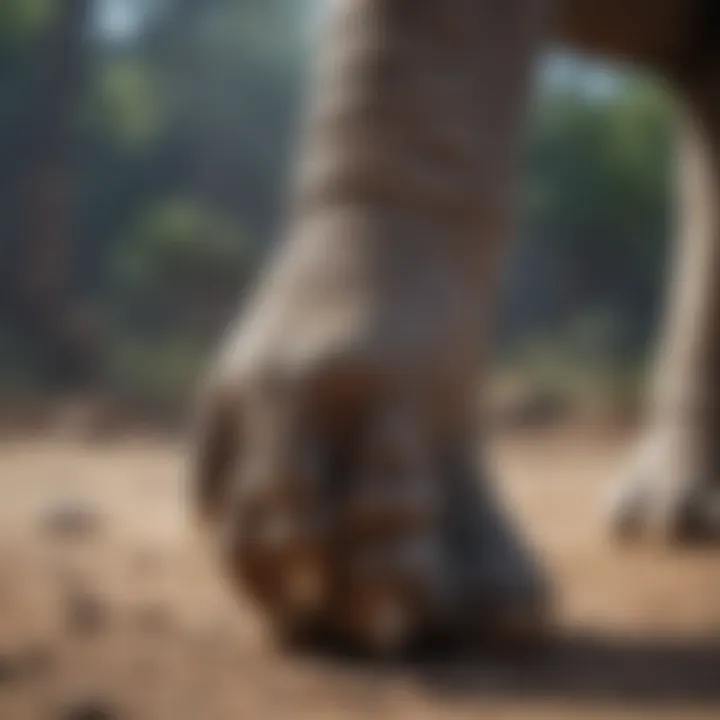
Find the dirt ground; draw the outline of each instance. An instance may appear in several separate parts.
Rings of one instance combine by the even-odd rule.
[[[544,645],[528,653],[506,653],[497,649],[401,664],[374,665],[337,659],[288,656],[271,647],[253,609],[232,597],[207,559],[187,520],[181,445],[140,438],[89,445],[60,439],[7,439],[0,442],[0,719],[187,718],[193,720],[229,718],[544,718],[720,718],[720,549],[670,551],[654,547],[623,548],[610,543],[602,533],[599,510],[606,483],[628,447],[629,438],[567,429],[498,436],[493,443],[495,460],[509,504],[556,582],[557,624]]]

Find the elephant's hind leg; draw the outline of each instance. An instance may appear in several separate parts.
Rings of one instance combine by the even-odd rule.
[[[703,80],[687,88],[679,155],[681,228],[668,316],[658,360],[654,402],[646,435],[611,506],[613,526],[623,536],[650,533],[669,539],[720,540],[720,66],[708,70]]]

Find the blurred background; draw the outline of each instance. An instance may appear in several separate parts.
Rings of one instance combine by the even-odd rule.
[[[228,583],[188,523],[186,442],[163,431],[181,426],[199,373],[229,319],[240,310],[249,284],[279,234],[285,189],[321,0],[0,0],[0,719],[5,720],[300,718],[418,717],[599,718],[720,718],[720,578],[717,552],[628,552],[610,543],[598,520],[598,504],[636,436],[624,422],[637,416],[662,305],[668,240],[672,237],[673,107],[662,86],[635,72],[552,51],[539,63],[526,139],[518,236],[505,266],[497,320],[489,410],[521,432],[490,434],[489,449],[499,491],[551,576],[559,617],[545,648],[519,662],[494,652],[453,663],[359,669],[338,660],[312,665],[275,652],[256,611]],[[599,433],[577,418],[610,420]],[[99,436],[120,442],[85,442]]]
[[[285,181],[311,48],[318,2],[312,0],[3,0],[0,6],[0,383],[3,406],[20,423],[20,407],[40,409],[67,397],[99,397],[129,412],[169,424],[176,419],[209,349],[242,302],[243,291],[278,234]],[[659,308],[670,219],[671,107],[661,88],[643,76],[552,53],[539,67],[534,109],[528,133],[519,237],[507,267],[498,330],[496,387],[578,403],[602,403],[632,413],[639,394]]]

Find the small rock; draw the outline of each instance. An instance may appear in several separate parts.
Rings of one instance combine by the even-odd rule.
[[[0,685],[7,684],[16,681],[21,675],[22,665],[20,657],[8,654],[0,655]]]
[[[109,611],[98,595],[86,590],[75,590],[71,591],[66,599],[66,625],[72,634],[87,636],[100,633],[105,627],[108,621]]]
[[[100,700],[84,700],[60,710],[57,715],[58,720],[118,720],[120,716],[116,709],[108,701]]]
[[[48,648],[42,647],[35,647],[19,652],[0,654],[0,685],[17,681],[30,677],[34,677],[49,669],[53,660],[52,654]]]
[[[104,523],[97,510],[80,503],[70,503],[50,508],[41,519],[41,526],[44,533],[49,535],[56,539],[86,539],[97,536],[101,531]]]

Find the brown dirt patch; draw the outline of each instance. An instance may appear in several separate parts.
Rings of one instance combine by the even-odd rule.
[[[627,446],[627,439],[568,430],[506,436],[495,441],[495,457],[511,509],[527,532],[557,584],[557,625],[546,645],[528,654],[489,652],[395,666],[371,666],[329,659],[288,657],[271,648],[253,610],[230,595],[204,554],[187,521],[181,447],[139,438],[91,446],[61,440],[15,439],[0,446],[0,718],[186,718],[197,720],[228,718],[490,717],[515,718],[720,718],[720,550],[677,550],[615,547],[603,535],[598,509],[606,482]]]

